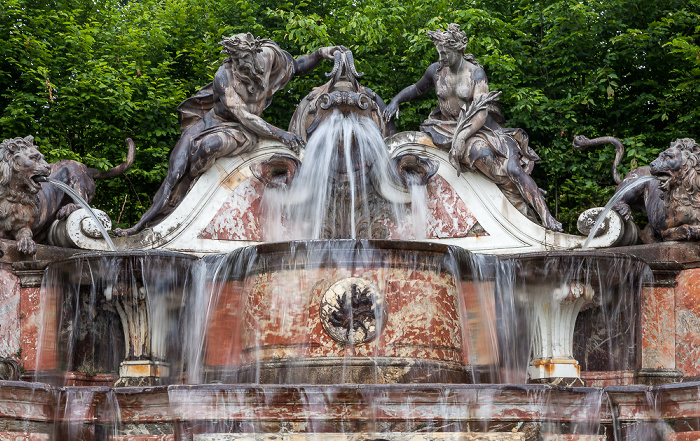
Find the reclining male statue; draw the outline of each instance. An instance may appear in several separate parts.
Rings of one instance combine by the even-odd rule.
[[[114,230],[119,235],[130,235],[157,223],[176,208],[199,177],[210,168],[218,158],[250,152],[255,146],[259,136],[277,139],[296,152],[304,141],[297,135],[280,129],[264,121],[260,116],[263,111],[270,103],[274,93],[284,88],[295,75],[308,73],[317,67],[323,59],[332,60],[336,51],[345,49],[339,46],[321,48],[310,54],[295,59],[271,40],[255,38],[251,33],[242,33],[225,39],[220,43],[227,58],[218,69],[212,82],[179,106],[182,135],[171,153],[168,171],[164,181],[154,197],[153,203],[134,227],[124,230]]]
[[[394,97],[383,114],[387,122],[397,114],[400,103],[413,100],[434,87],[439,105],[421,126],[421,130],[429,134],[436,146],[449,151],[450,161],[458,171],[476,169],[497,185],[508,199],[522,213],[534,220],[530,207],[539,215],[544,227],[556,231],[562,231],[561,225],[550,213],[542,192],[530,175],[535,162],[541,160],[528,144],[528,136],[524,130],[503,128],[504,119],[501,115],[498,104],[498,92],[490,92],[486,75],[483,69],[471,54],[463,54],[468,40],[457,24],[450,24],[446,31],[428,31],[429,36],[435,44],[440,56],[439,62],[431,64],[418,82],[405,88]]]

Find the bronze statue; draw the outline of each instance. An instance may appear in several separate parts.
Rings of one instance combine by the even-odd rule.
[[[440,104],[421,126],[421,130],[429,134],[436,146],[449,151],[450,161],[458,171],[476,169],[496,184],[517,209],[534,220],[530,207],[538,214],[545,228],[561,232],[562,226],[550,213],[542,192],[530,175],[535,163],[541,160],[528,144],[528,136],[523,129],[502,128],[504,121],[497,102],[500,92],[490,91],[486,75],[482,67],[471,54],[463,53],[468,39],[457,24],[450,24],[446,31],[428,31],[429,36],[435,44],[440,57],[439,62],[431,64],[418,82],[405,88],[394,97],[383,114],[387,122],[398,113],[400,103],[412,100],[434,88]]]
[[[179,106],[182,135],[171,153],[167,176],[156,194],[152,205],[134,227],[124,230],[115,230],[116,234],[129,235],[156,223],[174,210],[200,176],[211,167],[218,158],[238,155],[253,150],[259,136],[277,139],[297,153],[303,142],[299,135],[279,129],[263,120],[260,115],[271,102],[272,96],[287,85],[294,76],[312,71],[325,59],[333,59],[334,52],[345,49],[339,46],[321,48],[310,54],[295,59],[271,40],[256,38],[250,33],[242,33],[225,39],[220,43],[227,57],[217,71],[213,82],[206,86]]]
[[[0,143],[0,238],[17,240],[17,250],[25,254],[34,254],[36,250],[35,238],[40,241],[54,220],[65,218],[79,208],[61,189],[50,183],[44,182],[48,177],[70,186],[88,202],[93,198],[95,190],[94,179],[105,179],[117,176],[127,170],[133,162],[136,148],[130,138],[126,140],[129,148],[126,161],[110,170],[100,172],[76,161],[64,160],[48,164],[35,145],[33,136],[22,138],[7,139]]]
[[[614,206],[615,211],[625,218],[630,219],[632,209],[646,212],[649,222],[639,236],[644,243],[658,242],[660,236],[664,240],[700,240],[700,147],[693,139],[687,138],[678,139],[670,143],[670,147],[659,155],[649,166],[640,167],[631,171],[621,180],[616,170],[624,153],[624,147],[618,139],[613,137],[603,137],[592,139],[579,135],[574,138],[574,147],[578,149],[609,143],[613,144],[617,150],[613,168],[613,177],[618,184],[616,194],[625,192]],[[657,178],[635,185],[641,178],[650,175]]]

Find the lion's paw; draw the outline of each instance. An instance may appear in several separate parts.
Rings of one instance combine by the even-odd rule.
[[[613,209],[621,216],[626,220],[631,220],[631,210],[630,206],[626,203],[622,201],[618,201],[618,202],[614,204]]]
[[[59,209],[56,215],[56,218],[60,220],[67,218],[69,215],[81,208],[79,206],[73,203],[69,203]]]
[[[36,244],[31,238],[27,237],[21,237],[17,242],[17,250],[21,253],[29,255],[33,255],[36,254]]]

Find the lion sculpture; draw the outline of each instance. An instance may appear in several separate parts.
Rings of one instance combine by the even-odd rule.
[[[658,186],[663,193],[663,198],[665,210],[665,222],[660,234],[664,240],[700,240],[700,147],[695,140],[688,138],[682,138],[675,141],[650,164],[650,172],[659,182]]]
[[[616,154],[613,166],[613,177],[618,185],[615,195],[621,198],[612,208],[629,221],[633,210],[642,211],[647,214],[649,223],[639,235],[644,243],[658,242],[659,238],[666,240],[700,240],[700,148],[694,139],[686,138],[677,139],[648,166],[640,167],[630,171],[622,180],[616,169],[624,154],[624,148],[620,140],[614,137],[603,137],[590,139],[577,134],[573,143],[575,148],[581,150],[588,147],[611,143],[616,147]],[[640,179],[647,176],[656,178],[639,184]]]
[[[102,173],[79,162],[71,160],[62,160],[49,165],[35,145],[31,136],[3,140],[0,144],[0,238],[17,240],[17,250],[22,253],[32,255],[36,253],[35,239],[42,240],[52,223],[57,219],[63,219],[79,208],[62,189],[45,181],[49,178],[59,181],[69,186],[89,203],[95,192],[95,179],[106,179],[120,175],[130,167],[135,157],[135,145],[131,139],[126,140],[128,146],[127,161]]]
[[[37,251],[33,238],[32,226],[39,213],[39,199],[37,194],[42,188],[40,181],[50,176],[50,168],[43,156],[33,144],[33,137],[29,136],[25,138],[6,139],[0,143],[0,238],[17,240],[17,248],[21,253],[33,254]]]

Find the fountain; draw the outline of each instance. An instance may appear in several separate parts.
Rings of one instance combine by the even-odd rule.
[[[529,171],[536,155],[526,149],[520,129],[502,129],[494,93],[486,94],[454,121],[454,144],[470,125],[463,118],[484,118],[483,126],[508,145],[511,156],[526,155],[520,171],[504,177],[469,168],[469,151],[489,156],[487,143],[440,150],[444,124],[432,121],[430,131],[397,133],[391,118],[411,95],[402,91],[389,105],[359,82],[351,53],[342,47],[322,49],[296,61],[303,66],[326,57],[335,61],[329,82],[313,90],[299,105],[287,133],[273,127],[250,147],[225,154],[184,181],[167,180],[159,194],[170,193],[175,203],[159,203],[135,228],[114,239],[115,252],[99,234],[86,232],[82,211],[56,222],[53,246],[39,244],[34,259],[25,259],[9,240],[1,240],[0,350],[3,356],[0,385],[0,439],[212,440],[687,440],[700,438],[698,393],[700,322],[696,299],[698,248],[694,243],[629,246],[638,237],[624,218],[611,210],[589,238],[563,234],[530,185]],[[229,138],[228,125],[201,127],[184,117],[183,144]],[[250,44],[271,60],[283,53],[274,43],[239,34],[223,47]],[[452,24],[438,42],[460,35]],[[185,103],[179,108],[187,117],[193,109]],[[294,152],[302,140],[307,148]]]

